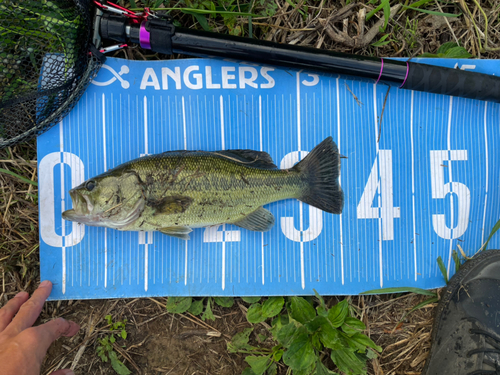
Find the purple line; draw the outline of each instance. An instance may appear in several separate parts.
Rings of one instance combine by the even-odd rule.
[[[150,33],[146,30],[145,26],[145,22],[142,22],[140,28],[140,34],[139,36],[140,46],[145,49],[151,49],[150,38]]]
[[[381,67],[380,71],[379,76],[375,84],[377,84],[379,81],[382,75],[384,64],[383,59],[381,59]]]
[[[407,66],[407,69],[404,81],[403,82],[399,88],[402,88],[404,85],[407,79],[409,71],[409,66],[408,62],[406,62]]]

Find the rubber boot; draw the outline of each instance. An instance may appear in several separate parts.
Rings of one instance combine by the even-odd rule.
[[[432,333],[432,345],[422,375],[500,375],[500,250],[487,250],[464,263],[459,270],[450,280],[437,308]]]

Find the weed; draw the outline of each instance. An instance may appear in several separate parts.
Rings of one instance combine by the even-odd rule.
[[[380,31],[383,32],[386,30],[389,21],[391,9],[390,11],[390,0],[380,0],[380,5],[373,10],[369,12],[366,16],[366,20],[368,21],[372,16],[380,10],[383,9],[384,17],[384,24]],[[367,3],[369,4],[373,4],[379,1],[377,0],[371,0]]]
[[[411,19],[408,17],[406,18],[405,35],[405,41],[409,48],[414,48],[417,46],[418,42],[418,19],[414,18],[415,19]]]
[[[119,331],[119,338],[126,340],[127,336],[126,325],[127,319],[113,323],[111,315],[107,315],[105,318],[110,328],[111,333],[103,338],[99,338],[98,341],[100,345],[96,348],[96,352],[103,362],[107,362],[110,361],[112,367],[118,375],[126,375],[131,374],[131,371],[118,359],[117,354],[114,350],[114,345],[117,339],[115,335],[117,333],[114,331]]]
[[[250,365],[244,370],[243,375],[261,375],[265,373],[269,375],[277,373],[277,365],[281,360],[295,374],[336,374],[326,368],[322,361],[324,353],[328,352],[333,362],[341,372],[348,374],[366,374],[366,361],[377,356],[376,352],[381,352],[382,348],[378,346],[369,338],[362,333],[367,327],[359,320],[350,316],[348,301],[344,300],[329,309],[320,295],[316,291],[317,303],[310,298],[294,297],[270,297],[264,303],[259,303],[260,299],[243,299],[253,301],[247,312],[247,321],[255,324],[273,318],[270,330],[273,341],[277,344],[270,348],[261,348],[250,345],[249,341],[253,328],[248,328],[234,336],[232,340],[227,346],[229,352],[249,354],[244,360]],[[267,338],[260,335],[259,340]]]
[[[391,35],[389,34],[385,34],[376,42],[371,44],[372,46],[377,47],[381,47],[386,45],[396,40],[392,39],[387,40],[387,38]]]
[[[34,186],[38,186],[38,183],[34,181],[28,179],[18,174],[8,170],[1,168],[0,169],[0,173],[8,174],[18,179],[23,182],[34,185]]]
[[[440,270],[444,278],[446,284],[448,284],[448,275],[446,267],[440,255],[437,259],[437,262]]]
[[[215,303],[222,307],[232,307],[234,303],[234,299],[231,297],[208,297],[195,300],[191,297],[169,297],[166,306],[168,312],[181,314],[185,312],[188,312],[196,316],[202,314],[201,316],[202,320],[215,320],[215,316],[213,314],[211,306]],[[206,305],[203,304],[206,299]]]
[[[395,293],[404,293],[409,292],[417,294],[432,296],[436,296],[436,293],[423,289],[419,288],[409,287],[393,287],[395,288],[391,288],[375,289],[371,290],[360,293],[360,295],[372,294]]]
[[[405,5],[403,5],[403,9],[412,10],[432,15],[453,18],[459,17],[462,15],[461,13],[457,14],[441,12],[433,11],[425,9],[421,9],[415,6],[415,4],[419,3],[423,3],[421,5],[425,4],[429,1],[420,1],[418,2],[413,4],[409,6]]]
[[[152,4],[151,11],[166,11],[169,13],[175,10],[192,16],[205,31],[211,31],[210,19],[214,19],[220,16],[230,35],[242,35],[242,29],[237,21],[238,17],[250,17],[259,15],[250,13],[251,3],[242,4],[235,0],[219,1],[216,2],[207,0],[182,0],[177,2],[174,7],[168,7],[163,3],[169,3],[164,0],[158,0]],[[137,8],[136,4],[132,9],[136,11],[143,11],[143,8]],[[181,2],[183,6],[178,6]],[[148,6],[147,1],[145,6]]]
[[[272,17],[276,14],[278,7],[277,3],[275,2],[264,0],[257,0],[258,4],[262,7],[264,8],[262,12],[262,15],[268,17]]]
[[[469,58],[473,56],[464,48],[460,46],[454,42],[447,42],[440,46],[436,52],[436,54],[426,53],[420,55],[417,57],[446,58],[453,58],[457,59],[462,58]]]
[[[480,250],[484,250],[487,249],[489,242],[493,236],[500,228],[500,221],[499,219],[493,227],[491,231],[487,240],[481,248]]]

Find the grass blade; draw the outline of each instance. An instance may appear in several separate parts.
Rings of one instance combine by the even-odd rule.
[[[38,186],[38,183],[34,181],[28,179],[6,169],[0,168],[0,173],[2,173],[10,175],[26,183],[31,184],[35,186]]]
[[[373,10],[368,13],[366,17],[366,21],[367,21],[377,12],[381,9],[382,9],[383,5],[384,4],[381,4]]]
[[[384,22],[383,31],[385,31],[389,21],[391,11],[390,6],[390,1],[388,0],[382,0],[383,9],[384,15]]]
[[[500,228],[500,220],[498,220],[496,224],[494,226],[487,240],[483,246],[482,249],[487,249],[487,246],[489,242],[493,236]]]
[[[421,0],[419,1],[418,1],[409,5],[409,7],[416,8],[422,6],[420,5],[424,5],[430,2],[432,2],[435,0]]]
[[[424,9],[415,8],[410,6],[403,5],[401,6],[405,9],[413,10],[429,14],[437,16],[441,16],[453,18],[459,17],[463,14],[462,13],[456,14],[446,13],[434,11],[432,11]]]
[[[196,18],[196,19],[205,31],[209,31],[211,30],[207,19],[205,15],[189,11],[182,10],[183,13],[189,14]]]
[[[404,314],[400,321],[401,322],[409,315],[413,312],[421,308],[433,303],[439,302],[439,299],[436,295],[435,297],[427,299],[416,305],[408,312]]]
[[[423,295],[427,295],[435,297],[438,296],[434,293],[430,291],[424,289],[411,287],[395,287],[393,288],[389,288],[375,289],[367,291],[360,293],[360,295],[367,294],[373,294],[394,293],[401,293],[410,292]]]
[[[448,276],[447,272],[446,267],[440,255],[437,260],[437,262],[441,272],[442,273],[445,280],[446,284],[448,284]]]
[[[200,9],[194,8],[177,8],[167,7],[165,8],[151,8],[150,11],[170,11],[177,10],[190,15],[199,14],[228,15],[238,16],[245,17],[258,17],[260,15],[246,12],[223,11],[223,10]],[[135,11],[144,11],[144,8],[130,8],[130,10]]]
[[[434,298],[427,299],[416,305],[409,311],[407,315],[418,309],[419,309],[433,303],[435,303],[439,301],[439,298],[437,297],[432,297]]]
[[[455,264],[455,273],[457,273],[458,272],[461,265],[461,264],[458,253],[456,250],[453,250],[452,256]]]

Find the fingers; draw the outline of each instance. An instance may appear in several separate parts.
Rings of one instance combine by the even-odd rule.
[[[74,372],[72,370],[68,369],[62,369],[64,370],[60,370],[53,372],[50,374],[48,375],[74,375]]]
[[[29,341],[36,342],[36,353],[37,357],[42,358],[44,357],[48,349],[53,342],[62,336],[70,337],[75,335],[80,328],[79,325],[74,322],[66,320],[62,318],[58,318],[36,327],[31,328],[22,333],[23,335],[30,336],[27,340]]]
[[[0,310],[0,332],[2,332],[11,322],[13,318],[19,310],[23,303],[25,303],[29,296],[28,292],[20,292],[3,307]]]
[[[5,330],[5,334],[17,334],[33,325],[40,314],[41,311],[46,300],[50,294],[52,289],[52,283],[49,281],[43,281],[37,290],[33,293],[32,297],[22,304],[17,314]]]

